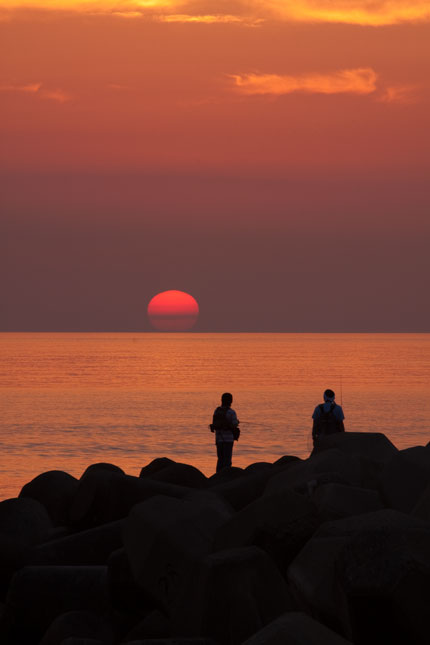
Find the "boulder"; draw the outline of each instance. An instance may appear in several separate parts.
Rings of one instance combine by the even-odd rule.
[[[321,522],[339,519],[350,516],[377,511],[383,509],[383,505],[379,495],[376,491],[362,488],[335,483],[328,483],[317,487],[312,497],[313,502],[316,504]]]
[[[245,469],[245,473],[250,474],[260,472],[266,472],[272,470],[274,467],[272,463],[266,462],[257,462],[255,463],[249,464]]]
[[[130,630],[125,637],[122,638],[122,643],[126,643],[147,640],[147,639],[154,640],[166,639],[170,638],[170,621],[164,613],[158,610],[153,610],[141,621]]]
[[[35,544],[39,544],[49,539],[53,533],[54,527],[47,510],[44,505],[35,499],[22,497],[10,499],[0,502],[0,534],[10,539],[18,546],[23,547],[27,547]]]
[[[182,487],[163,482],[154,481],[149,478],[140,478],[109,471],[96,469],[87,473],[80,481],[70,512],[71,524],[77,528],[89,528],[117,520],[126,517],[134,505],[156,495],[166,495],[179,498],[184,496],[191,490],[187,487]]]
[[[241,468],[232,466],[233,467],[225,468],[209,477],[207,481],[207,488],[211,488],[215,486],[229,482],[238,478],[244,475],[245,471]]]
[[[335,474],[333,478],[341,482],[347,483],[352,485],[361,486],[362,474],[360,459],[355,455],[346,455],[338,449],[328,449],[312,456],[306,460],[291,463],[289,466],[271,478],[266,487],[265,494],[270,494],[286,487],[289,487],[295,490],[306,490],[312,482],[317,483],[323,474]]]
[[[278,468],[283,468],[290,465],[294,462],[302,461],[299,457],[292,455],[283,455],[274,462],[272,464]]]
[[[287,612],[264,627],[246,641],[243,645],[352,645],[350,642],[302,612]]]
[[[130,645],[217,645],[213,640],[204,638],[162,638],[160,639],[148,639],[128,641],[123,641],[123,643],[127,642]]]
[[[123,541],[135,580],[162,609],[168,610],[177,594],[181,593],[184,582],[190,575],[197,561],[209,552],[215,531],[230,515],[223,507],[206,504],[204,496],[180,500],[164,496],[157,496],[135,506],[125,521],[123,532]]]
[[[25,566],[14,575],[10,586],[5,610],[2,622],[5,632],[12,641],[29,644],[38,642],[54,620],[63,613],[76,610],[84,610],[101,614],[109,610],[110,604],[107,580],[107,567],[101,566],[89,567],[67,566]]]
[[[69,638],[65,638],[61,643],[61,645],[106,645],[101,641],[96,638],[79,638],[75,636],[69,636]]]
[[[236,510],[240,510],[253,501],[262,494],[269,480],[277,472],[274,470],[266,470],[258,472],[245,473],[241,476],[228,481],[211,486],[211,490],[224,499]]]
[[[37,476],[23,487],[19,495],[20,498],[31,498],[36,500],[43,504],[55,526],[63,526],[69,524],[69,510],[76,491],[78,486],[78,480],[74,477],[67,473],[62,471],[48,471]]]
[[[187,486],[193,488],[202,488],[206,486],[207,480],[206,476],[199,470],[195,467],[191,465],[176,462],[168,465],[154,472],[150,476],[152,480],[174,484],[181,486]]]
[[[430,522],[430,483],[424,490],[417,503],[414,507],[411,513],[413,516],[421,519]]]
[[[131,569],[127,555],[123,547],[114,551],[110,556],[108,560],[108,580],[111,598],[114,609],[125,613],[139,616],[143,616],[151,606],[148,596],[136,582]]]
[[[315,505],[307,497],[297,494],[290,489],[286,488],[273,494],[258,498],[228,519],[217,531],[215,535],[213,551],[218,551],[235,547],[241,547],[253,545],[261,547],[271,556],[281,572],[285,575],[287,567],[315,531],[318,525],[317,512]]]
[[[45,507],[39,501],[29,498],[14,498],[0,502],[0,598],[5,599],[10,582],[15,572],[22,567],[27,549],[48,539],[55,533],[52,522]]]
[[[114,636],[111,628],[102,617],[90,612],[84,611],[71,611],[58,616],[51,624],[40,642],[40,645],[61,645],[67,639],[74,638],[95,640],[96,642],[100,642],[104,645],[111,645],[114,641]]]
[[[365,457],[375,461],[385,463],[389,461],[398,451],[392,442],[383,433],[359,432],[344,432],[323,436],[320,438],[314,447],[312,456],[326,450],[336,449],[347,455],[355,455]]]
[[[169,458],[165,457],[160,457],[162,458],[157,458],[152,461],[141,469],[139,477],[143,478],[146,477],[150,477],[159,471],[167,467],[176,463],[175,461]]]
[[[430,547],[430,525],[393,510],[383,510],[324,523],[307,543],[288,569],[287,577],[298,604],[318,620],[355,643],[375,643],[388,629],[388,624],[394,620],[390,613],[396,611],[389,583],[391,571],[395,572],[395,585],[399,592],[408,590],[408,581],[416,565],[420,570]],[[369,593],[353,582],[354,576],[358,580],[360,566],[369,580]],[[398,558],[399,551],[394,548],[394,543],[407,545],[408,556]],[[367,554],[356,567],[359,550],[356,544],[362,544]],[[411,630],[410,618],[403,613],[402,622]],[[364,640],[359,628],[359,623],[367,625]],[[398,536],[389,545],[383,536]],[[372,614],[372,606],[378,607],[378,616]],[[399,634],[404,634],[407,641],[405,629],[398,626]],[[371,627],[372,619],[378,626],[379,631]],[[363,616],[359,610],[360,602],[363,608]],[[358,599],[354,605],[355,591]],[[417,587],[414,596],[420,593]],[[376,555],[372,558],[372,547]],[[366,557],[369,563],[367,568]]]
[[[103,470],[111,472],[116,472],[122,474],[126,474],[120,467],[110,463],[100,462],[98,463],[92,464],[88,466],[82,475],[81,478],[86,476],[91,471],[98,470]]]
[[[35,547],[26,554],[26,564],[33,565],[99,565],[106,564],[111,553],[122,546],[121,530],[122,526],[120,520],[106,524],[87,530],[71,534]]]
[[[177,596],[171,611],[172,620],[171,627],[173,636],[188,636],[209,637],[221,644],[237,645],[282,613],[291,608],[286,583],[267,554],[256,546],[223,551],[212,554],[201,560],[194,576],[190,576],[185,593]]]
[[[402,450],[395,454],[385,466],[381,474],[380,483],[380,488],[381,496],[386,505],[394,509],[408,513],[412,511],[419,501],[430,481],[430,448],[426,447],[419,446]]]

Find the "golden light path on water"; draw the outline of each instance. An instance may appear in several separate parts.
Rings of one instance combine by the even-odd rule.
[[[23,484],[41,472],[54,469],[66,470],[77,478],[90,463],[102,461],[118,464],[129,474],[138,475],[141,467],[156,457],[165,456],[195,465],[209,475],[215,471],[215,448],[208,424],[222,391],[231,391],[234,396],[233,406],[241,419],[242,435],[234,449],[233,464],[241,467],[257,461],[273,461],[286,453],[306,457],[310,448],[311,414],[326,387],[334,388],[340,403],[341,389],[347,430],[384,432],[399,448],[428,443],[430,423],[430,334],[422,334],[109,334],[0,334],[0,375],[2,403],[0,442],[0,499],[17,495]]]

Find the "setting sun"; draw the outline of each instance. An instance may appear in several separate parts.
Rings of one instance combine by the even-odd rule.
[[[171,331],[178,332],[189,331],[195,324],[197,320],[199,312],[199,307],[197,302],[190,294],[176,290],[169,290],[158,294],[152,298],[148,305],[148,316],[152,326],[159,331]]]

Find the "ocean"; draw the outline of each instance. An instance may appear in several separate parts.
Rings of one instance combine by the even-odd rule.
[[[0,437],[0,499],[17,496],[23,485],[41,472],[60,468],[79,478],[89,464],[102,461],[117,464],[129,474],[138,475],[141,467],[156,457],[163,456],[195,465],[208,475],[214,473],[216,461],[214,437],[207,428],[222,393],[229,390],[234,396],[233,406],[241,422],[241,437],[234,447],[233,464],[242,467],[257,461],[273,461],[286,454],[306,457],[311,449],[311,416],[315,405],[321,402],[324,389],[331,388],[344,409],[346,430],[382,432],[399,448],[426,444],[430,439],[430,334],[341,334],[67,333],[2,333],[0,337],[1,428]]]

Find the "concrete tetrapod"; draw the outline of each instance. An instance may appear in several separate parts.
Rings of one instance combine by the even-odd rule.
[[[55,532],[52,522],[45,507],[37,500],[30,498],[14,498],[0,502],[0,598],[4,599],[12,577],[15,572],[23,566],[25,554],[28,548],[50,539]]]
[[[122,545],[121,531],[122,527],[122,520],[110,523],[62,537],[37,546],[27,552],[25,563],[29,565],[105,565],[111,553]]]
[[[107,580],[107,567],[101,566],[26,566],[19,570],[12,579],[2,620],[1,632],[13,642],[30,644],[37,643],[57,616],[73,610],[85,610],[97,613],[104,613],[110,609],[110,603]]]
[[[381,474],[380,483],[380,489],[382,498],[385,503],[392,508],[408,513],[415,507],[430,481],[430,447],[417,446],[400,451],[392,457],[390,461],[386,464]]]
[[[312,455],[331,449],[336,449],[348,455],[355,455],[365,457],[379,462],[386,463],[399,451],[390,440],[382,433],[362,432],[346,432],[344,433],[336,433],[320,437],[313,450]]]
[[[271,478],[266,487],[265,494],[270,494],[287,487],[297,490],[304,491],[317,485],[324,475],[332,474],[328,481],[338,481],[341,483],[347,483],[351,485],[361,486],[362,478],[362,469],[359,456],[353,455],[346,455],[338,449],[328,449],[312,456],[306,460],[298,462],[292,462],[290,466],[278,474]]]
[[[203,558],[195,570],[182,594],[176,598],[171,611],[171,627],[173,635],[208,637],[221,644],[237,645],[278,616],[291,608],[290,599],[286,583],[268,555],[261,549],[252,546],[217,552]]]
[[[318,525],[317,511],[315,505],[307,497],[297,494],[290,489],[285,488],[273,494],[260,497],[236,513],[219,528],[215,535],[213,550],[218,551],[231,548],[253,545],[261,547],[272,557],[281,572],[285,574],[288,566],[315,531]]]
[[[231,514],[222,506],[207,505],[204,497],[198,496],[180,500],[164,496],[157,496],[135,506],[124,523],[123,541],[133,574],[137,582],[162,609],[168,610],[176,596],[182,592],[183,585],[199,559],[209,553],[215,531]]]
[[[317,487],[312,497],[313,502],[315,503],[318,510],[319,518],[323,522],[380,510],[384,508],[378,493],[373,490],[333,483],[328,483]]]
[[[189,492],[189,488],[163,482],[154,481],[149,478],[140,478],[109,471],[97,469],[89,472],[81,479],[71,508],[70,515],[72,525],[81,529],[93,527],[126,517],[134,505],[156,495],[168,495],[172,497],[182,497]]]
[[[288,569],[288,580],[298,603],[318,620],[351,640],[357,645],[378,643],[383,639],[398,638],[415,645],[422,645],[422,622],[427,616],[427,605],[430,601],[430,524],[391,510],[383,510],[323,524],[305,546]],[[410,602],[402,601],[409,594]]]
[[[350,642],[302,612],[287,612],[263,628],[246,641],[243,645],[352,645]]]
[[[63,526],[69,524],[69,509],[78,486],[78,480],[69,474],[62,471],[49,471],[39,475],[25,485],[20,492],[19,497],[28,497],[37,500],[44,505],[52,521],[55,526]]]
[[[103,643],[103,645],[111,645],[114,641],[114,635],[112,629],[106,623],[103,618],[93,613],[85,611],[71,611],[58,616],[51,624],[41,640],[39,645],[61,645],[65,639],[72,638],[77,638],[94,639]]]

